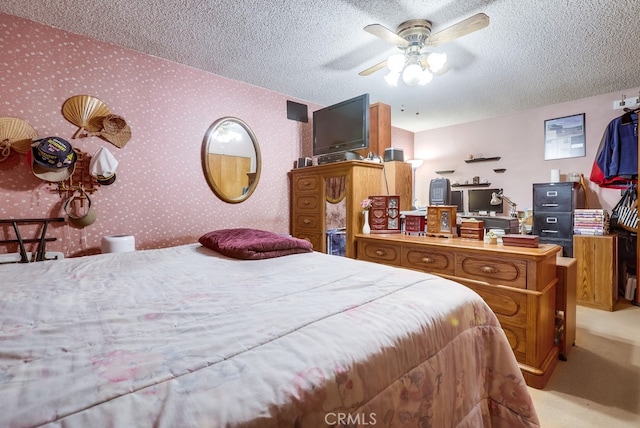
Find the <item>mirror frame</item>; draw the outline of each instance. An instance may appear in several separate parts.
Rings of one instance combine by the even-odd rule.
[[[261,173],[261,155],[259,146],[255,135],[249,126],[239,118],[231,116],[226,116],[215,120],[207,130],[204,137],[201,149],[201,161],[203,170],[207,183],[216,196],[223,201],[229,203],[239,203],[248,199],[255,190],[259,181]],[[253,145],[256,158],[256,165],[255,178],[249,187],[246,193],[238,197],[231,197],[223,193],[220,187],[215,182],[208,162],[209,144],[212,135],[220,124],[231,121],[241,126],[247,133]]]

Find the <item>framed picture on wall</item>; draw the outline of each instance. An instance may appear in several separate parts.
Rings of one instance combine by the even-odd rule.
[[[544,160],[550,160],[567,158],[582,157],[586,156],[585,121],[585,113],[546,120],[544,122]]]

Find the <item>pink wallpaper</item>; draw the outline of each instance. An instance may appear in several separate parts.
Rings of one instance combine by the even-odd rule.
[[[0,75],[0,117],[16,117],[27,121],[37,132],[39,137],[60,136],[90,155],[101,146],[107,147],[119,162],[114,185],[100,187],[91,198],[99,219],[84,230],[67,225],[52,227],[50,235],[59,239],[46,247],[50,250],[63,252],[68,256],[99,252],[101,237],[114,234],[133,234],[138,250],[194,242],[202,233],[216,228],[246,226],[262,228],[282,233],[288,232],[288,195],[287,172],[298,155],[301,137],[310,138],[309,125],[286,119],[286,96],[112,45],[92,40],[15,17],[0,14],[0,65],[3,71]],[[227,115],[239,117],[249,124],[259,141],[263,163],[262,174],[257,189],[247,202],[229,205],[221,201],[210,190],[202,174],[200,150],[204,134],[214,120]],[[7,169],[0,169],[0,218],[35,218],[60,216],[62,201],[54,187],[36,178],[26,163],[25,156],[21,156],[20,165]],[[113,113],[124,116],[132,130],[132,139],[121,149],[97,137],[70,139],[77,128],[63,117],[60,107],[68,97],[81,94],[93,95],[105,102]]]
[[[91,156],[101,145],[107,147],[119,162],[115,184],[100,187],[91,197],[98,218],[95,223],[83,229],[64,224],[51,226],[48,235],[59,239],[47,246],[47,250],[63,252],[67,257],[99,252],[101,239],[104,235],[134,234],[138,250],[194,242],[202,234],[215,228],[234,227],[255,227],[282,233],[289,232],[289,200],[287,174],[300,154],[311,155],[312,123],[299,123],[286,118],[286,100],[291,97],[109,44],[86,38],[16,17],[0,13],[0,94],[0,117],[15,117],[26,121],[38,132],[38,137],[60,136]],[[262,173],[257,189],[245,203],[228,204],[219,200],[209,188],[202,173],[200,151],[203,137],[211,123],[222,116],[238,116],[251,127],[259,142],[263,162]],[[18,165],[7,169],[0,168],[0,218],[36,218],[62,216],[62,201],[55,188],[32,175],[23,155]],[[124,117],[132,129],[132,139],[120,149],[97,137],[71,139],[77,127],[65,119],[60,110],[64,101],[73,95],[93,95],[106,103],[113,113]],[[406,153],[413,150],[413,133],[394,129],[393,138]],[[13,236],[12,229],[5,227],[0,232],[0,239]],[[26,228],[23,237],[35,234],[34,228]],[[309,113],[320,107],[309,104]],[[6,246],[0,246],[0,253],[7,252]]]

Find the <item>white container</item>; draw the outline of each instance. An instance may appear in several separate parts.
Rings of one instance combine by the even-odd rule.
[[[550,182],[555,183],[560,182],[560,170],[558,169],[552,169],[551,172],[551,177]]]
[[[102,238],[101,245],[101,253],[117,253],[135,251],[135,240],[134,236],[130,235],[110,235]]]

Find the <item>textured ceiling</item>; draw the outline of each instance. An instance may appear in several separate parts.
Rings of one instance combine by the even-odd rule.
[[[543,0],[535,1],[507,0],[432,0],[424,1],[320,0],[272,1],[217,0],[70,0],[1,0],[0,11],[112,43],[278,92],[311,103],[329,105],[366,92],[373,101],[392,105],[392,125],[414,132],[507,114],[516,111],[632,88],[639,85],[640,2],[636,0]],[[362,30],[367,24],[378,23],[392,30],[407,19],[422,18],[432,21],[434,34],[480,11],[491,17],[489,27],[440,46],[434,50],[447,53],[450,67],[448,72],[422,87],[408,87],[401,82],[395,89],[385,84],[383,70],[366,77],[358,76],[360,71],[385,59],[398,49]]]

